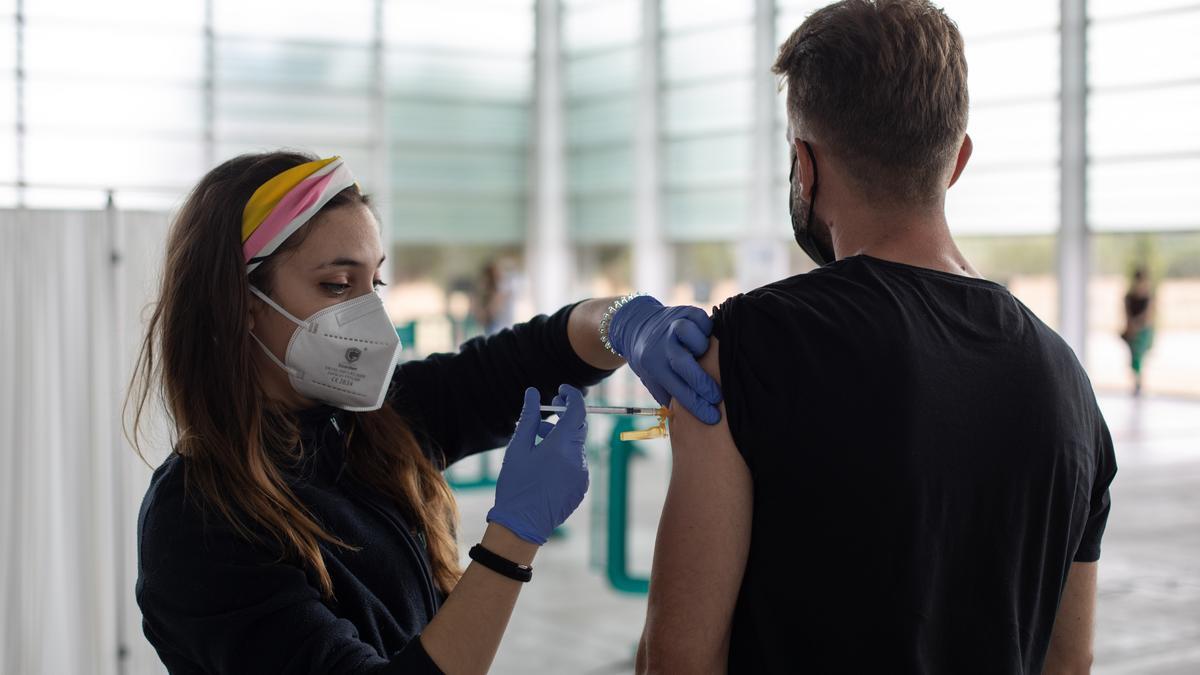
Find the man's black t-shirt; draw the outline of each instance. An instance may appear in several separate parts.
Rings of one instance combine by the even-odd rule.
[[[1003,287],[995,283],[857,255],[731,298],[715,310],[714,321],[728,421],[733,437],[752,474],[754,488],[752,545],[733,620],[729,665],[734,673],[1037,673],[1041,670],[1064,583],[1072,561],[1096,561],[1109,508],[1108,488],[1116,469],[1111,439],[1083,369],[1066,343]]]

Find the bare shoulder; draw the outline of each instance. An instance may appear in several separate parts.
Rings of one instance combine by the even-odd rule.
[[[701,422],[676,400],[672,400],[670,408],[671,414],[671,423],[670,427],[672,438],[682,434],[688,439],[697,434],[704,435],[712,434],[722,428],[728,433],[724,400],[717,406],[721,414],[721,420],[715,425],[707,425]],[[705,372],[711,376],[717,383],[721,384],[719,361],[719,343],[716,337],[710,337],[707,351],[697,361]]]

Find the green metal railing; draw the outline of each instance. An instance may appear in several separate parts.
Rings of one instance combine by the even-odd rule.
[[[629,572],[628,539],[630,464],[632,458],[645,455],[636,441],[629,442],[620,440],[621,432],[635,429],[634,417],[622,416],[616,420],[609,438],[607,511],[606,516],[606,557],[605,572],[610,585],[619,592],[644,595],[648,593],[649,579],[631,576]]]

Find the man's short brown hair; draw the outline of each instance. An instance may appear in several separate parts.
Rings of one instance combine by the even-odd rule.
[[[956,154],[968,119],[967,69],[962,38],[955,23],[927,0],[844,0],[814,11],[782,45],[773,71],[786,80],[788,117],[798,134],[804,131],[828,146],[869,197],[891,201],[929,203],[944,190],[945,171]]]

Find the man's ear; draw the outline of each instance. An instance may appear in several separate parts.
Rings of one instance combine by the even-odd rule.
[[[953,186],[961,175],[966,166],[973,151],[973,143],[968,133],[964,134],[964,138],[957,155],[955,166],[947,187]]]
[[[815,169],[812,159],[807,148],[802,140],[797,139],[793,141],[793,150],[796,164],[794,168],[795,174],[795,181],[802,186],[800,197],[807,202],[811,202],[812,196],[813,180]]]

